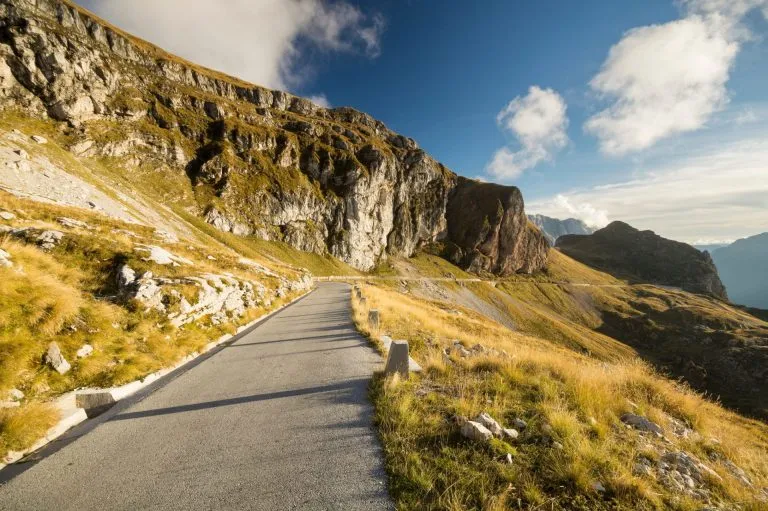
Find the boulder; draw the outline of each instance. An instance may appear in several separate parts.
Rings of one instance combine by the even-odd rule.
[[[472,421],[466,421],[461,427],[460,432],[464,437],[474,441],[483,442],[490,440],[493,436],[492,432],[480,423]]]
[[[136,274],[134,270],[127,265],[123,264],[125,265],[120,266],[116,274],[116,283],[118,288],[121,292],[125,291],[128,287],[132,286],[136,281]]]
[[[475,422],[482,424],[486,428],[496,437],[500,438],[504,436],[504,431],[500,424],[486,412],[483,412],[475,418]]]
[[[77,228],[90,229],[90,226],[86,223],[78,220],[65,217],[59,217],[56,221],[62,225],[62,226],[70,228]]]
[[[0,218],[4,220],[8,221],[12,220],[16,218],[16,215],[10,212],[6,211],[0,211]]]
[[[88,344],[84,344],[76,353],[77,358],[84,358],[90,356],[93,352],[93,347]]]
[[[513,441],[517,439],[519,437],[519,433],[516,429],[508,428],[504,428],[503,431],[503,437],[507,440]]]
[[[66,374],[71,368],[71,366],[64,357],[57,343],[55,342],[51,342],[46,353],[45,358],[46,363],[50,364],[52,368],[62,375]]]
[[[663,435],[663,429],[658,424],[654,423],[645,417],[629,413],[622,415],[620,419],[623,423],[627,424],[638,430],[653,433],[660,436]]]
[[[64,236],[64,233],[54,230],[46,230],[39,234],[36,240],[38,244],[42,249],[46,250],[50,250],[57,246],[60,243]]]
[[[39,144],[45,144],[49,141],[44,137],[39,135],[34,135],[31,137],[33,141]]]
[[[21,391],[15,388],[12,388],[8,393],[9,396],[12,401],[18,401],[22,400],[25,396],[25,394]]]
[[[12,267],[13,265],[12,261],[11,260],[11,256],[9,253],[2,249],[0,249],[0,267]]]

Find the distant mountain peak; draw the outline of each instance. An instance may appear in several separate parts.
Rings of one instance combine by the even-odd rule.
[[[649,230],[641,231],[624,222],[615,221],[604,228],[596,231],[590,235],[566,235],[559,238],[556,246],[566,254],[586,264],[631,280],[681,288],[688,291],[712,295],[720,298],[727,299],[726,289],[719,277],[718,272],[709,253],[700,251],[687,244],[664,238]]]
[[[528,215],[529,220],[537,226],[544,234],[551,246],[555,245],[558,238],[568,234],[590,234],[595,232],[596,228],[590,226],[580,219],[573,218],[559,219],[539,214]]]

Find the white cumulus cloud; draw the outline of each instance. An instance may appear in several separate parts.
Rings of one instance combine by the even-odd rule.
[[[650,229],[665,237],[695,244],[702,239],[717,240],[734,239],[768,231],[768,141],[762,133],[751,139],[714,146],[694,156],[684,156],[651,168],[629,180],[573,191],[542,199],[527,201],[525,210],[559,218],[574,216],[594,225],[603,225],[608,219],[624,221],[640,229]],[[593,212],[597,212],[600,221],[590,222]]]
[[[565,216],[579,219],[586,223],[588,226],[600,228],[606,226],[609,222],[607,211],[595,207],[591,204],[586,202],[574,203],[573,199],[559,193],[552,201],[553,205],[566,214]]]
[[[301,56],[300,50],[302,41],[321,51],[350,52],[376,57],[380,52],[380,38],[385,25],[381,15],[365,13],[353,4],[343,0],[226,0],[213,1],[203,0],[82,0],[83,5],[114,24],[193,62],[216,69],[267,87],[286,89],[301,86],[304,79],[311,74]]]
[[[599,73],[591,80],[590,87],[601,97],[611,103],[586,121],[585,129],[599,139],[601,151],[607,154],[617,156],[645,149],[670,136],[696,130],[704,126],[714,113],[723,109],[729,101],[727,85],[735,59],[749,33],[740,20],[754,8],[766,8],[767,0],[682,0],[685,17],[668,23],[637,28],[627,32],[611,50]]]
[[[497,122],[502,130],[516,138],[520,149],[514,150],[508,146],[497,150],[487,168],[488,172],[497,178],[504,179],[514,179],[527,169],[534,167],[541,162],[550,160],[568,144],[567,128],[568,124],[566,101],[553,89],[543,89],[537,86],[531,86],[527,95],[515,97],[497,116]]]

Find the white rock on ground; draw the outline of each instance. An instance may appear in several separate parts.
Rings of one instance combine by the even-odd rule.
[[[46,250],[50,250],[56,246],[60,243],[64,236],[62,232],[54,230],[46,230],[41,233],[37,238],[37,242],[40,247]]]
[[[519,433],[517,430],[510,428],[506,428],[504,429],[503,430],[504,438],[508,440],[515,440],[519,437]]]
[[[499,423],[487,413],[483,411],[474,421],[481,424],[486,428],[496,437],[501,438],[504,434],[503,429]]]
[[[6,211],[0,211],[0,217],[4,220],[8,221],[12,220],[16,218],[16,215],[10,212]]]
[[[461,433],[464,437],[474,441],[489,441],[493,436],[492,432],[480,423],[472,421],[466,421],[461,427]]]
[[[23,399],[25,395],[23,392],[15,388],[12,388],[9,392],[8,394],[11,400],[14,401],[19,401]]]
[[[46,362],[50,364],[56,371],[63,375],[67,373],[71,368],[71,366],[63,356],[57,342],[50,342],[45,358]]]
[[[127,265],[123,265],[117,270],[116,281],[118,288],[122,293],[129,286],[133,285],[136,280],[136,274],[134,270]]]
[[[13,265],[10,254],[4,250],[0,249],[0,267],[12,267]]]
[[[138,245],[134,250],[141,252],[145,252],[149,254],[144,260],[153,262],[160,265],[172,265],[176,266],[185,265],[193,265],[192,261],[179,256],[177,256],[160,247],[152,245]]]
[[[629,413],[622,415],[620,419],[623,423],[627,424],[638,430],[654,433],[660,436],[663,435],[663,429],[658,424],[654,423],[645,417]]]
[[[31,137],[33,141],[39,144],[45,144],[49,141],[44,137],[39,135],[34,135]]]
[[[166,243],[178,243],[179,239],[177,235],[173,233],[163,230],[156,230],[154,235],[161,240]]]
[[[57,218],[58,223],[59,223],[65,227],[72,228],[79,228],[90,229],[91,227],[86,223],[78,220],[65,217],[61,217]]]
[[[77,358],[84,358],[90,356],[93,352],[93,347],[88,344],[84,344],[76,353]]]

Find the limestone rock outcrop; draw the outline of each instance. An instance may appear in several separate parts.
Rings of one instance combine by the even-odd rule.
[[[423,245],[449,240],[457,248],[456,257],[467,268],[503,274],[538,270],[546,261],[546,242],[526,221],[520,191],[514,188],[479,184],[459,177],[421,150],[413,140],[396,133],[368,115],[346,107],[328,109],[291,94],[265,89],[194,65],[109,26],[69,0],[0,0],[0,107],[22,108],[27,114],[59,120],[71,141],[70,149],[78,155],[118,159],[124,168],[152,169],[151,179],[164,180],[161,190],[173,183],[176,205],[199,216],[220,230],[286,242],[298,249],[336,256],[360,270],[370,270],[386,255],[410,256]]]
[[[548,247],[546,239],[539,229],[532,225],[525,214],[522,195],[518,188],[481,182],[459,177],[448,203],[447,211],[448,231],[448,240],[453,246],[450,257],[454,262],[476,272],[485,271],[500,275],[506,275],[517,272],[530,273],[544,266],[546,262]]]

